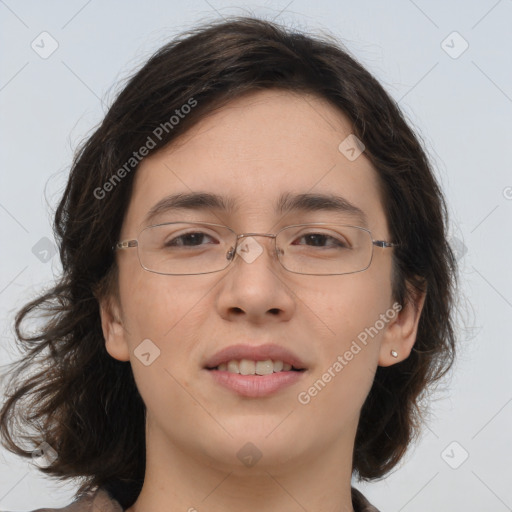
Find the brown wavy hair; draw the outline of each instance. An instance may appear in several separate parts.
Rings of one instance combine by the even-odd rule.
[[[365,154],[378,173],[391,237],[402,244],[393,251],[393,296],[401,305],[413,298],[416,292],[428,289],[414,348],[406,360],[388,367],[378,367],[372,387],[362,409],[354,446],[353,471],[362,481],[380,478],[395,467],[420,430],[425,411],[422,398],[452,366],[455,354],[453,313],[456,281],[456,261],[447,240],[447,206],[421,142],[407,123],[398,106],[379,83],[330,35],[312,36],[263,20],[250,17],[233,17],[226,20],[207,23],[185,32],[158,50],[125,84],[95,132],[77,148],[64,194],[56,211],[53,227],[64,271],[54,286],[17,312],[14,325],[17,342],[24,355],[10,371],[9,392],[0,412],[0,441],[12,453],[30,458],[34,448],[44,441],[56,450],[58,458],[40,471],[63,480],[76,477],[82,481],[77,496],[103,485],[126,507],[133,505],[140,491],[145,475],[145,406],[137,389],[129,362],[117,361],[107,353],[100,321],[99,300],[118,297],[116,264],[112,248],[118,237],[130,199],[135,168],[113,183],[112,177],[152,135],[156,152],[212,112],[241,95],[263,89],[277,89],[317,95],[350,119],[355,135],[365,144]],[[193,98],[198,103],[158,140],[153,132]],[[25,333],[21,325],[33,315],[40,320],[37,332]],[[24,449],[17,442],[27,440],[33,449]],[[99,192],[110,179],[112,184],[107,193]]]

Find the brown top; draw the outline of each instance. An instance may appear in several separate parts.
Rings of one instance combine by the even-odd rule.
[[[101,488],[96,491],[83,498],[79,499],[67,506],[62,508],[43,508],[37,509],[31,512],[125,512],[118,501],[111,497],[105,489]],[[360,491],[352,487],[352,500],[354,512],[379,512],[377,508],[370,504]],[[8,512],[1,510],[0,512]]]

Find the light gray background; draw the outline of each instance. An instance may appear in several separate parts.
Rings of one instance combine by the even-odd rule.
[[[0,216],[2,255],[0,278],[1,330],[0,363],[7,363],[17,354],[11,334],[13,313],[43,286],[48,286],[61,267],[57,255],[44,263],[44,237],[52,238],[51,216],[62,190],[76,144],[101,120],[117,89],[115,84],[142,63],[150,54],[175,34],[200,22],[232,14],[254,14],[313,32],[325,30],[340,38],[357,58],[372,71],[399,103],[422,138],[431,156],[450,205],[452,241],[460,253],[462,296],[459,358],[452,377],[436,397],[428,426],[418,444],[411,448],[403,464],[383,481],[356,485],[383,511],[512,511],[511,460],[512,390],[510,373],[512,350],[508,321],[512,313],[512,276],[510,271],[512,202],[512,58],[512,0],[455,1],[395,0],[386,2],[337,0],[253,2],[218,0],[120,2],[74,0],[69,2],[0,0],[1,52],[0,74],[1,138]],[[76,485],[53,482],[26,463],[1,450],[0,455],[0,510],[29,510],[45,506],[58,508],[69,503]],[[45,60],[31,48],[32,41],[42,46],[43,30],[58,42],[58,49]],[[466,451],[470,456],[456,469],[452,469],[462,461]],[[50,39],[45,39],[44,49],[50,49]]]

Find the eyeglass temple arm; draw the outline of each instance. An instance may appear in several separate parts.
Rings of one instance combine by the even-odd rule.
[[[395,243],[379,240],[372,240],[373,245],[383,248],[396,247],[400,245],[399,243]]]
[[[138,245],[138,241],[136,240],[129,240],[125,241],[122,241],[117,243],[113,246],[113,250],[119,249],[123,249],[133,247],[137,247]]]

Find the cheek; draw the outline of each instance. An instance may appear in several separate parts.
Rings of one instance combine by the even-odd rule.
[[[203,323],[202,318],[208,308],[208,300],[203,289],[194,290],[184,278],[171,277],[148,273],[141,269],[141,273],[134,271],[132,275],[126,274],[125,279],[120,281],[124,317],[126,324],[127,342],[129,346],[131,364],[137,387],[144,401],[150,410],[157,410],[161,408],[172,410],[171,404],[179,402],[183,397],[183,388],[189,387],[182,374],[194,349],[197,326]]]
[[[189,275],[182,277],[161,275],[145,271],[140,268],[127,268],[125,273],[120,276],[120,292],[123,299],[123,311],[128,329],[131,344],[136,343],[138,339],[153,338],[163,343],[174,331],[182,329],[196,313],[196,309],[201,310],[201,298],[204,294],[204,289],[197,287],[197,292],[191,284]]]
[[[322,282],[318,276],[316,281],[304,282],[293,287],[295,293],[301,300],[303,307],[312,311],[315,322],[319,329],[318,334],[325,333],[324,338],[326,345],[334,349],[343,349],[343,347],[367,328],[374,325],[381,315],[386,312],[391,305],[391,267],[384,265],[375,265],[363,272],[329,277]]]
[[[121,292],[123,299],[123,312],[132,366],[136,377],[144,367],[140,361],[140,354],[143,348],[158,355],[154,360],[156,367],[161,366],[174,374],[183,374],[184,364],[188,363],[197,349],[198,330],[205,324],[212,311],[212,290],[217,282],[213,280],[207,282],[203,279],[194,286],[191,282],[192,276],[165,276],[147,272],[141,269],[140,273],[136,269],[131,275],[127,272],[121,282]]]
[[[316,294],[313,303],[318,316],[320,329],[317,343],[321,346],[321,362],[314,372],[316,378],[320,377],[322,381],[335,382],[328,387],[336,390],[337,400],[349,399],[347,392],[363,399],[371,386],[378,361],[381,339],[389,320],[383,322],[382,317],[391,308],[391,291],[390,268],[384,270],[382,268],[354,274],[340,276],[329,284],[329,288],[320,294]],[[332,379],[332,373],[337,376]]]
[[[328,422],[329,428],[334,433],[349,420],[356,424],[359,412],[371,388],[377,367],[380,347],[380,339],[384,331],[380,314],[384,314],[390,306],[390,280],[376,278],[370,272],[364,273],[342,276],[331,290],[316,297],[315,308],[319,311],[323,321],[329,328],[327,334],[317,337],[321,356],[297,401],[307,407],[312,417],[317,416]]]

